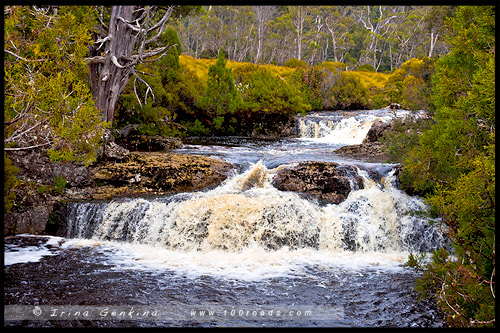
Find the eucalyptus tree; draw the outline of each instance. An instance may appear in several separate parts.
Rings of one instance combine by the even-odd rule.
[[[269,30],[269,34],[266,40],[266,47],[268,55],[267,58],[268,63],[274,62],[281,64],[293,57],[293,49],[294,33],[292,29],[291,22],[286,14],[278,16],[268,24]]]
[[[267,29],[268,25],[266,23],[274,18],[276,11],[276,6],[253,6],[254,15],[256,27],[256,31],[257,47],[254,58],[253,63],[259,63],[263,55],[264,40],[267,34]]]
[[[357,20],[365,28],[367,35],[364,45],[364,48],[360,55],[358,63],[362,64],[369,63],[377,70],[380,66],[382,62],[385,43],[385,39],[390,31],[391,29],[391,24],[398,16],[397,14],[402,12],[404,10],[403,6],[364,6],[358,10],[356,14]]]
[[[352,46],[351,35],[350,31],[356,22],[351,15],[352,7],[346,6],[321,6],[319,9],[324,20],[325,27],[329,34],[332,44],[333,60],[336,62],[342,62],[347,51]]]
[[[444,41],[445,19],[453,14],[455,7],[449,6],[432,6],[426,8],[428,12],[425,19],[425,30],[429,35],[429,48],[428,57],[431,58],[436,53],[436,48],[441,44],[445,44]],[[445,52],[448,51],[445,46]]]

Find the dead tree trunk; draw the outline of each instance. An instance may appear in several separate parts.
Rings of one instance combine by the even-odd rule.
[[[90,48],[90,55],[88,59],[90,70],[90,80],[92,92],[96,105],[102,112],[103,120],[112,123],[114,115],[115,105],[128,82],[130,76],[134,76],[134,91],[137,80],[147,86],[146,95],[150,93],[154,96],[151,88],[138,74],[144,74],[136,70],[137,64],[157,60],[167,53],[173,45],[168,45],[155,48],[151,47],[161,34],[173,10],[173,6],[163,7],[147,6],[143,7],[131,6],[112,6],[109,27],[101,20],[99,28],[100,34],[96,41]],[[141,99],[135,94],[140,104]],[[163,16],[159,12],[164,11]]]
[[[116,103],[126,84],[131,73],[130,68],[123,66],[119,63],[118,59],[122,60],[131,57],[135,45],[135,41],[132,36],[131,29],[122,21],[117,18],[120,17],[127,21],[131,21],[134,8],[133,6],[114,6],[112,10],[108,33],[106,45],[104,49],[104,57],[103,62],[90,63],[90,71],[92,92],[96,102],[96,107],[102,110],[103,118],[106,121],[112,122]],[[103,42],[103,39],[97,42]]]

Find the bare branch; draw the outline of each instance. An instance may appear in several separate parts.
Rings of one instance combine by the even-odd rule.
[[[8,50],[4,49],[4,52],[8,53],[17,58],[26,62],[39,62],[49,60],[45,58],[41,59],[36,59],[30,60],[22,57]]]
[[[140,74],[146,75],[154,77],[156,77],[156,75],[145,72],[140,71],[136,69],[135,72],[139,73]]]
[[[52,142],[48,142],[46,143],[40,144],[32,146],[25,147],[11,148],[4,148],[5,151],[16,151],[32,149],[48,145],[52,144],[50,143]]]
[[[133,25],[128,21],[119,16],[117,16],[117,19],[124,23],[127,27],[134,31],[141,32],[141,29]]]
[[[142,104],[138,96],[137,89],[136,91],[136,87],[137,75],[134,79],[133,88],[134,86],[134,93],[136,97],[136,99],[137,99],[140,106],[142,109]]]
[[[106,58],[103,56],[94,56],[96,57],[87,58],[83,59],[87,62],[90,63],[104,63]]]
[[[31,61],[18,55],[8,50],[4,49],[4,53],[5,52],[19,59],[24,61],[28,62]]]
[[[147,86],[146,90],[145,99],[145,103],[147,103],[147,96],[150,91],[153,97],[153,101],[155,98],[155,96],[151,87],[147,82],[138,76],[135,70],[133,70],[132,73],[133,75]],[[136,97],[139,101],[139,98],[135,89],[135,84],[134,86],[134,92],[136,93]],[[142,108],[142,104],[139,102],[141,105]]]
[[[166,23],[170,17],[173,10],[174,6],[169,6],[165,14],[159,22],[155,25],[147,30],[147,33],[151,32],[159,28],[160,28],[156,35],[146,41],[146,45],[147,44],[156,40],[161,34],[162,33]]]
[[[111,57],[111,61],[112,61],[114,65],[121,69],[125,68],[127,66],[123,66],[119,64],[117,59],[115,55],[112,55]]]
[[[96,42],[95,40],[95,44],[100,43],[101,43],[97,49],[95,50],[98,50],[103,46],[106,41],[112,40],[112,35],[110,34],[108,35],[104,38],[103,39],[99,38]]]

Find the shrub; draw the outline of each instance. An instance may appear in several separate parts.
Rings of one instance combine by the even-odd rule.
[[[306,99],[300,88],[300,85],[292,80],[287,81],[273,74],[264,68],[260,68],[250,75],[248,79],[244,84],[248,84],[243,97],[244,98],[245,108],[251,111],[261,111],[283,113],[294,113],[303,112],[310,109],[310,105],[306,103]]]
[[[374,67],[370,64],[364,64],[358,67],[358,71],[376,72],[374,71],[376,71]]]
[[[60,194],[62,194],[65,187],[67,183],[67,179],[66,181],[62,176],[63,175],[60,175],[54,178],[55,186],[56,191]]]
[[[306,68],[308,67],[306,62],[302,60],[299,60],[295,58],[291,58],[283,63],[283,66],[294,68]]]
[[[243,102],[241,96],[236,88],[231,68],[226,67],[227,62],[222,52],[221,52],[217,61],[215,64],[209,67],[209,76],[204,96],[199,99],[197,105],[199,108],[205,111],[213,118],[229,113],[233,113],[241,107]]]
[[[368,103],[367,92],[366,88],[361,83],[357,77],[350,75],[346,72],[341,72],[340,74],[336,75],[332,78],[333,82],[330,84],[331,88],[323,93],[327,102],[324,104],[336,109],[362,109],[367,108]]]

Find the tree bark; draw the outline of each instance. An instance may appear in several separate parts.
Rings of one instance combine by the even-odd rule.
[[[96,103],[96,107],[100,109],[104,120],[112,124],[116,103],[127,84],[130,76],[134,75],[136,80],[140,81],[147,86],[147,93],[151,91],[151,87],[141,78],[135,68],[139,63],[157,60],[169,51],[174,45],[152,48],[148,48],[149,43],[154,43],[161,34],[173,10],[173,6],[165,7],[165,13],[155,21],[154,18],[158,8],[149,6],[142,7],[130,6],[113,6],[111,10],[109,26],[105,26],[102,21],[100,28],[101,34],[95,44],[90,47],[90,56],[88,60],[90,69],[90,81],[92,93]],[[104,51],[100,50],[104,44]],[[155,56],[159,56],[155,59],[150,59]]]
[[[120,95],[123,91],[131,73],[130,68],[121,65],[118,61],[129,58],[134,50],[135,42],[132,38],[131,29],[122,21],[117,18],[120,17],[127,21],[131,21],[134,9],[134,6],[114,6],[112,8],[106,45],[104,51],[104,60],[90,64],[90,78],[92,92],[96,102],[96,107],[102,111],[104,121],[112,122],[116,103]]]

